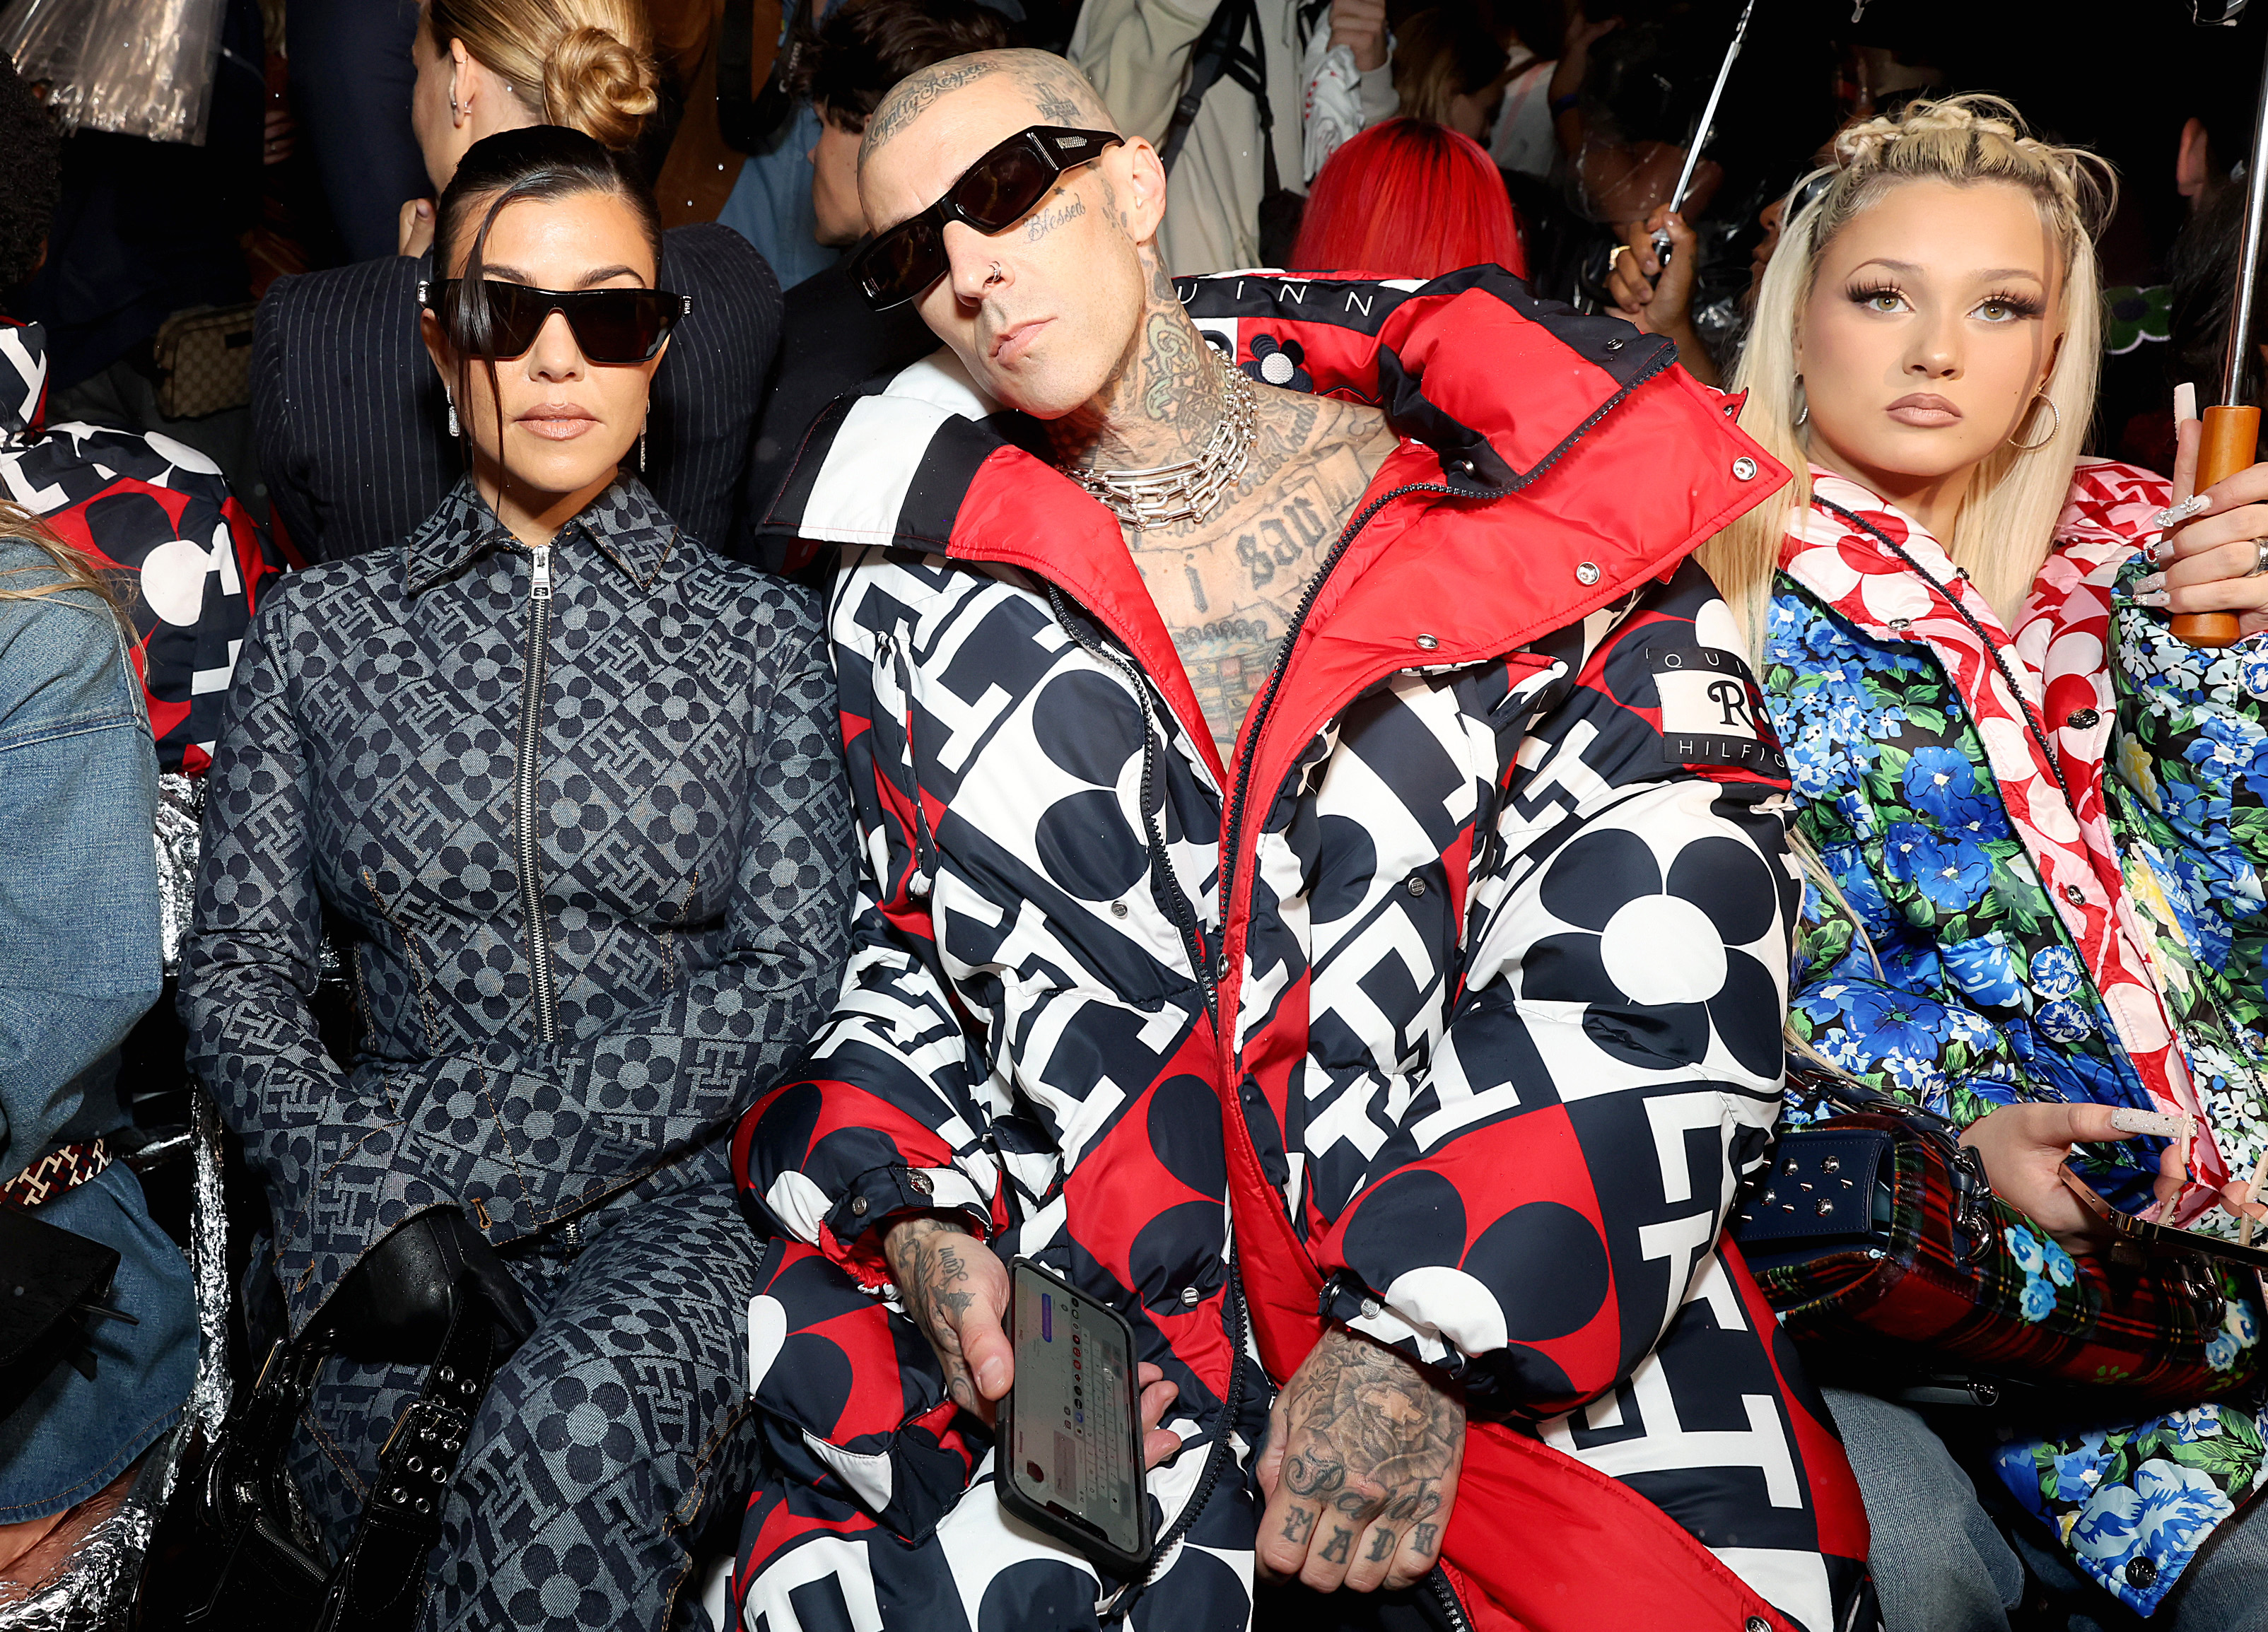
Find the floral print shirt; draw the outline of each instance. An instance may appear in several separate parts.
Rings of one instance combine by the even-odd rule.
[[[2262,1055],[2260,959],[2268,928],[2257,862],[2268,854],[2268,654],[2257,641],[2214,655],[2175,642],[2163,618],[2125,599],[2168,491],[2161,479],[2125,466],[2082,465],[2052,551],[2013,635],[2002,629],[1921,527],[1855,484],[1815,469],[1815,510],[1793,526],[1771,604],[1763,675],[1801,804],[1799,825],[1825,877],[1808,885],[1791,1018],[1795,1033],[1841,1070],[1964,1125],[2004,1103],[2066,1099],[2205,1112],[2213,1133],[2191,1151],[2191,1164],[2249,1177],[2268,1127],[2251,1062]],[[2146,1615],[2163,1600],[2213,1527],[2255,1493],[2264,1459],[2259,1403],[2222,1400],[2136,1424],[2007,1445],[1998,1460],[2003,1481],[2098,1582]],[[2136,1139],[2083,1150],[2076,1164],[2120,1206],[2146,1205],[2163,1141]],[[2073,1278],[2064,1251],[2044,1234],[2011,1231],[2010,1246],[2029,1273],[2024,1313],[2043,1319]],[[1838,595],[1857,533],[1835,504],[1884,530],[1919,569],[1860,562],[1856,588]],[[2257,1312],[2232,1302],[2217,1346],[2227,1365],[2258,1340]],[[2081,901],[2106,872],[2123,899]],[[1816,1108],[1792,1099],[1786,1120],[1800,1123]],[[2031,724],[2013,724],[2012,684]]]

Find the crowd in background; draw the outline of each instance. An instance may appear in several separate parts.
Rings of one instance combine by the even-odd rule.
[[[1686,1],[1569,6],[1557,0],[1255,0],[1177,152],[1167,247],[1182,275],[1261,265],[1423,277],[1490,260],[1525,276],[1538,293],[1674,335],[1696,377],[1713,382],[1730,366],[1786,190],[1839,126],[1935,92],[1985,87],[2013,97],[2041,129],[2104,152],[2123,177],[2118,211],[2103,236],[2116,356],[2093,445],[2170,468],[2167,380],[2207,374],[2238,195],[2225,186],[2250,132],[2250,55],[2226,31],[2154,27],[2130,44],[2147,98],[2095,95],[2087,40],[1980,35],[1942,4],[1878,7],[1857,19],[1815,4],[1760,18],[1675,221],[1662,221],[1735,10]],[[1142,1],[984,0],[868,9],[852,0],[777,9],[640,0],[547,4],[225,0],[207,134],[196,147],[84,129],[63,145],[59,179],[41,176],[43,142],[9,142],[0,200],[19,239],[47,244],[38,265],[1,268],[0,310],[46,330],[50,417],[162,431],[215,459],[256,520],[269,521],[276,474],[254,445],[247,384],[193,400],[164,389],[181,313],[251,327],[248,307],[283,277],[424,250],[446,151],[519,119],[557,119],[632,154],[655,183],[667,226],[718,221],[757,249],[784,290],[834,268],[863,235],[850,173],[865,85],[844,86],[843,68],[1012,41],[1064,51],[1097,82],[1120,125],[1163,143],[1206,27],[1225,39],[1227,10],[1152,12]],[[1649,244],[1663,232],[1673,246],[1668,277],[1657,281]],[[1640,251],[1626,268],[1609,260],[1624,242]]]

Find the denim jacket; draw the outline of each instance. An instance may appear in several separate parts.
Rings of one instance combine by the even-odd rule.
[[[85,591],[30,599],[0,599],[0,1171],[5,1179],[63,1144],[103,1134],[124,1121],[114,1087],[117,1047],[161,990],[157,886],[151,837],[158,772],[135,672],[109,611]],[[0,538],[0,584],[27,589],[43,581],[47,555],[26,540]]]
[[[118,1046],[161,991],[158,892],[151,831],[158,774],[138,683],[115,620],[92,593],[76,590],[33,599],[0,599],[0,1179],[11,1176],[56,1148],[112,1131],[127,1122],[117,1090]],[[0,1525],[49,1517],[96,1493],[177,1420],[195,1371],[197,1334],[187,1263],[151,1218],[135,1175],[118,1164],[39,1206],[39,1220],[115,1248],[122,1258],[104,1302],[136,1323],[102,1321],[88,1334],[95,1376],[60,1365],[0,1425]],[[44,552],[20,540],[0,538],[0,584],[22,589],[52,580]]]
[[[497,519],[468,478],[404,546],[291,574],[261,604],[239,659],[209,789],[197,901],[180,993],[192,1062],[265,1182],[274,1213],[270,1247],[295,1333],[365,1251],[414,1213],[454,1203],[497,1244],[537,1234],[608,1200],[713,1180],[733,1117],[799,1046],[834,998],[846,937],[851,827],[835,732],[835,686],[810,593],[712,555],[681,533],[635,481],[613,486],[543,548],[524,547]],[[324,934],[340,945],[359,1022],[350,1063],[325,1052],[309,1008]]]

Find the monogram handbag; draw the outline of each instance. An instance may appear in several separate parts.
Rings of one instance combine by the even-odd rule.
[[[2009,1387],[2064,1392],[2115,1388],[2122,1400],[2190,1405],[2252,1382],[2261,1368],[2262,1286],[2258,1270],[2182,1243],[2119,1239],[2109,1253],[2076,1258],[2028,1217],[1993,1195],[1977,1152],[1960,1144],[1953,1124],[1845,1079],[1805,1078],[1805,1085],[1840,1114],[1782,1133],[1765,1174],[1736,1202],[1729,1230],[1790,1337],[1823,1359],[1826,1376],[1924,1386],[1954,1379],[1981,1401]]]
[[[249,371],[255,307],[250,304],[224,308],[195,307],[175,313],[158,329],[153,343],[155,366],[158,371],[157,402],[160,413],[169,418],[198,417],[249,403]]]

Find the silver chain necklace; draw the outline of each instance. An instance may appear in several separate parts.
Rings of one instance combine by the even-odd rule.
[[[1214,354],[1225,378],[1225,408],[1204,448],[1190,459],[1137,470],[1066,469],[1065,474],[1114,512],[1121,523],[1141,531],[1182,521],[1202,521],[1213,513],[1243,474],[1256,437],[1256,393],[1248,376]]]

